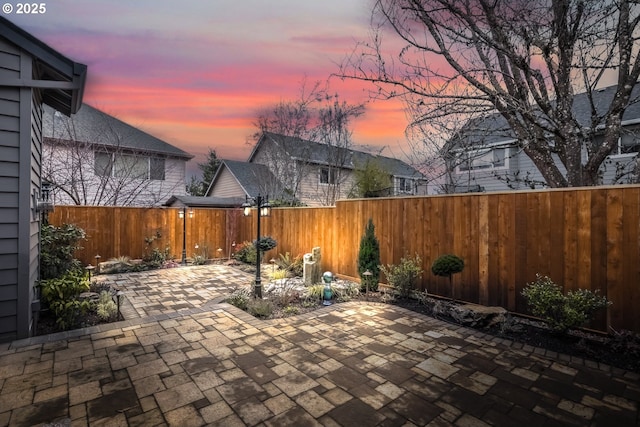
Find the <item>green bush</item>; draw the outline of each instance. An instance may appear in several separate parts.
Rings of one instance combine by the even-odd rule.
[[[246,241],[236,246],[236,251],[234,255],[236,260],[250,264],[256,264],[256,252],[255,245],[250,242]]]
[[[82,270],[71,270],[59,278],[47,279],[40,282],[40,290],[42,299],[45,305],[49,307],[56,319],[56,324],[60,329],[65,330],[72,328],[76,325],[76,321],[79,315],[84,313],[92,307],[89,301],[80,301],[78,297],[80,293],[88,291],[90,287],[89,281]]]
[[[458,273],[463,271],[464,267],[464,261],[456,255],[447,254],[441,256],[437,259],[436,259],[432,265],[432,273],[438,276],[449,277],[453,274]]]
[[[226,302],[234,306],[243,310],[247,310],[249,300],[251,299],[252,293],[248,288],[244,288],[234,291],[231,296],[226,299]]]
[[[40,271],[40,276],[42,280],[46,280],[60,277],[70,270],[80,268],[80,262],[74,258],[74,252],[81,248],[78,243],[85,238],[85,231],[73,224],[64,224],[59,227],[51,225],[42,225],[41,230]]]
[[[202,255],[194,255],[193,258],[193,264],[196,265],[203,265],[206,263],[207,259]]]
[[[360,294],[360,287],[356,284],[350,284],[343,287],[331,286],[332,295],[334,299],[338,302],[346,302],[356,297]]]
[[[284,254],[279,254],[279,258],[275,260],[275,264],[282,269],[290,272],[294,276],[298,276],[298,277],[303,275],[303,258],[299,255],[294,258],[293,259],[288,251]]]
[[[415,258],[405,257],[401,258],[400,264],[394,265],[380,266],[381,270],[387,278],[389,285],[395,289],[401,297],[408,297],[415,288],[417,280],[421,279],[423,274],[422,265],[422,259],[416,253]]]
[[[283,310],[283,314],[286,316],[296,315],[299,314],[300,311],[298,307],[294,306],[286,306]]]
[[[266,252],[276,247],[277,243],[275,239],[274,239],[270,236],[261,236],[260,239],[258,246],[261,252],[262,253]],[[254,243],[255,245],[255,240]]]
[[[256,257],[256,253],[255,240],[253,243],[246,241],[236,246],[236,251],[234,257],[236,260],[250,264],[255,264],[257,260]],[[262,236],[260,240],[259,246],[261,250],[261,255],[265,252],[276,247],[277,245],[276,241],[269,236]]]
[[[169,257],[170,250],[168,246],[163,249],[160,249],[158,241],[163,237],[161,233],[158,229],[153,236],[145,238],[145,253],[142,258],[147,267],[153,269],[162,267]]]
[[[115,319],[117,315],[117,304],[113,300],[112,296],[110,292],[105,290],[105,291],[100,292],[98,301],[96,303],[96,313],[101,320],[108,321]]]
[[[271,280],[280,280],[285,279],[291,277],[290,271],[282,269],[277,269],[269,274]]]
[[[455,300],[453,286],[452,275],[463,271],[464,267],[464,261],[458,256],[450,254],[445,254],[436,259],[432,265],[432,273],[438,276],[448,277],[449,281],[451,297]]]
[[[535,282],[529,283],[522,293],[531,309],[532,314],[543,319],[553,331],[562,333],[572,328],[580,327],[593,318],[595,312],[606,307],[611,304],[604,296],[600,296],[590,290],[580,289],[576,291],[570,291],[564,296],[561,288],[547,276],[537,275]]]
[[[361,289],[365,290],[366,282],[366,276],[362,276],[364,272],[369,271],[372,275],[368,280],[370,279],[369,290],[377,291],[380,274],[380,251],[379,242],[375,235],[375,228],[372,219],[370,218],[365,228],[365,232],[361,239],[358,256],[358,271],[361,281]]]
[[[308,301],[312,301],[315,303],[322,301],[323,297],[324,289],[324,284],[314,284],[316,285],[311,285],[305,288],[304,298]]]

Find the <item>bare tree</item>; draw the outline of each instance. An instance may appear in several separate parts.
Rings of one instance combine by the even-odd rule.
[[[305,81],[301,83],[300,97],[295,100],[281,101],[277,104],[260,112],[255,124],[259,131],[253,136],[256,141],[266,133],[270,133],[287,136],[278,140],[278,146],[263,153],[264,157],[263,161],[282,184],[285,193],[284,198],[290,201],[295,200],[299,197],[303,180],[311,174],[320,172],[310,164],[316,164],[319,156],[327,168],[319,173],[327,173],[327,181],[321,192],[318,202],[324,205],[331,205],[335,203],[346,177],[343,169],[350,159],[348,149],[352,144],[350,124],[353,119],[364,113],[364,104],[352,104],[339,100],[339,95],[330,93],[328,88],[317,81],[309,90]],[[322,152],[301,140],[311,141],[322,144]],[[291,161],[291,154],[295,154],[296,162]]]
[[[116,128],[104,113],[98,111],[89,122],[85,120],[78,120],[76,116],[66,117],[49,110],[45,114],[45,135],[43,147],[43,178],[51,183],[56,203],[63,204],[87,205],[150,206],[161,204],[174,194],[185,194],[184,176],[180,167],[184,159],[180,160],[142,148],[135,148],[135,139],[139,130],[128,132],[128,125]],[[98,136],[95,140],[88,141],[87,135]],[[92,108],[86,105],[82,108]]]
[[[622,117],[632,98],[632,91],[640,74],[640,46],[637,42],[640,6],[628,0],[595,1],[575,0],[376,0],[373,11],[371,41],[360,44],[341,66],[340,76],[372,82],[378,87],[375,96],[383,98],[402,97],[411,111],[413,123],[425,127],[442,125],[439,144],[454,136],[456,130],[447,126],[451,117],[496,113],[503,117],[514,134],[518,148],[530,158],[551,187],[594,185],[599,183],[599,168],[618,143]],[[594,93],[612,74],[615,78],[615,94],[607,105],[596,105]],[[588,123],[578,122],[574,109],[574,93],[585,92],[591,118]]]

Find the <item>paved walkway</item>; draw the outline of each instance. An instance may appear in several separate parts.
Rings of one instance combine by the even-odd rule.
[[[0,426],[62,425],[91,426],[347,426],[543,426],[639,426],[640,375],[498,339],[389,305],[356,302],[336,305],[307,314],[276,321],[260,321],[229,305],[214,302],[231,287],[250,282],[251,277],[219,265],[159,271],[111,278],[126,290],[133,311],[142,315],[118,323],[0,345]],[[192,291],[201,298],[182,298]],[[145,299],[157,308],[144,307]],[[153,282],[153,289],[142,289]]]

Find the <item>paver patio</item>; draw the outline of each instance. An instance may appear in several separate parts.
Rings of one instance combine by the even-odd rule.
[[[188,425],[237,426],[250,425],[271,426],[431,426],[542,425],[639,426],[640,375],[495,338],[389,305],[357,302],[338,304],[307,314],[274,321],[261,321],[230,305],[217,303],[231,288],[249,283],[251,276],[221,265],[167,270],[109,277],[125,289],[131,316],[126,321],[0,345],[0,426],[40,425],[56,421],[60,425],[122,426]]]

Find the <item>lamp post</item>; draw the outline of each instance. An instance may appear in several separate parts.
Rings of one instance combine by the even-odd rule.
[[[182,258],[181,263],[182,265],[186,265],[186,218],[187,214],[186,207],[184,207],[180,209],[178,213],[179,217],[183,220],[183,243]],[[193,209],[190,209],[188,213],[189,217],[189,218],[193,218],[194,213]]]
[[[254,297],[262,298],[261,276],[260,265],[260,248],[261,226],[261,217],[266,217],[270,216],[271,210],[271,206],[268,201],[268,196],[264,197],[259,194],[254,198],[249,198],[247,195],[245,203],[242,205],[244,216],[251,216],[251,207],[254,206],[257,208],[257,238],[255,242],[256,254],[256,277],[254,287]]]

